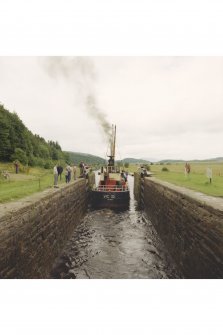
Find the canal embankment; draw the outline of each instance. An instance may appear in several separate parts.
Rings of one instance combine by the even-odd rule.
[[[163,242],[178,266],[186,278],[223,278],[223,199],[207,196],[203,194],[164,182],[152,177],[146,178],[140,178],[139,174],[135,174],[135,196],[140,202],[156,229]]]
[[[86,212],[89,194],[85,179],[79,179],[69,184],[61,186],[58,188],[52,188],[12,203],[4,204],[0,204],[0,278],[46,278],[51,267],[55,259],[61,251],[74,229]]]

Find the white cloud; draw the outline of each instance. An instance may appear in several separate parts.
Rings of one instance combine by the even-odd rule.
[[[179,158],[186,159],[222,156],[222,133],[221,126],[223,122],[223,57],[92,57],[96,70],[95,90],[97,99],[102,110],[106,112],[109,122],[116,123],[118,132],[117,136],[119,149],[122,157],[130,157]],[[64,150],[87,152],[103,156],[107,149],[107,145],[97,124],[84,112],[84,108],[73,83],[62,79],[52,80],[44,70],[41,59],[33,57],[0,57],[0,101],[11,111],[15,110],[27,126],[34,132],[39,134],[47,139],[58,140]]]

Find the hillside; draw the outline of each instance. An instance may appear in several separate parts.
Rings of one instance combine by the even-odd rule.
[[[106,163],[107,161],[104,159],[100,157],[85,153],[73,152],[71,152],[65,151],[66,154],[69,155],[69,159],[70,161],[76,163],[74,164],[78,164],[82,161],[89,165],[93,164],[102,165]],[[126,158],[122,160],[118,160],[115,162],[124,164],[126,163],[133,164],[147,164],[149,163],[148,160],[133,158]]]
[[[23,164],[28,164],[31,166],[39,165],[40,166],[50,167],[53,160],[63,160],[67,159],[66,154],[63,153],[60,146],[57,142],[50,141],[46,142],[44,138],[40,137],[39,135],[35,135],[27,128],[19,117],[16,113],[12,113],[5,109],[3,105],[0,105],[0,161],[4,162],[8,162],[18,160]]]
[[[221,163],[222,162],[223,164],[223,157],[218,157],[214,158],[211,158],[203,160],[193,160],[193,162],[212,162]]]
[[[85,164],[92,165],[101,165],[105,164],[105,160],[103,158],[89,154],[85,153],[73,152],[65,151],[65,152],[69,158],[69,160],[71,163],[75,163],[77,166],[82,160]]]

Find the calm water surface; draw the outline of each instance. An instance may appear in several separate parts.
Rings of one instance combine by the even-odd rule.
[[[96,210],[89,209],[87,214],[81,222],[76,228],[61,254],[56,260],[52,269],[50,278],[74,278],[78,279],[87,278],[100,278],[104,279],[109,278],[180,278],[181,276],[155,230],[152,224],[148,219],[143,211],[137,210],[137,204],[134,199],[133,190],[133,177],[129,176],[129,183],[131,195],[130,206],[129,210],[121,212],[117,212],[108,209]]]

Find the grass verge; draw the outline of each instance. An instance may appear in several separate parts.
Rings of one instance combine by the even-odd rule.
[[[11,202],[9,201],[17,200],[30,195],[37,192],[40,192],[48,188],[53,187],[54,180],[53,171],[35,167],[29,169],[28,173],[24,173],[20,172],[19,174],[15,174],[14,170],[12,165],[3,163],[0,163],[0,171],[7,171],[9,174],[9,179],[6,180],[1,174],[0,179],[0,203]],[[65,183],[64,176],[63,174],[61,182],[59,179],[58,183],[59,185]]]
[[[164,165],[155,164],[150,166],[150,171],[153,172],[155,177],[161,180],[169,182],[175,185],[184,187],[212,196],[223,197],[223,163],[218,163],[205,162],[203,163],[191,163],[191,171],[189,176],[185,176],[183,163]],[[206,175],[206,171],[207,167],[212,168],[213,174],[211,184]],[[128,169],[130,173],[131,172],[137,172],[138,166],[134,165],[130,165]],[[164,166],[167,167],[168,171],[162,171]]]

